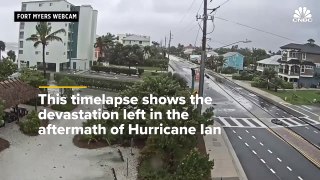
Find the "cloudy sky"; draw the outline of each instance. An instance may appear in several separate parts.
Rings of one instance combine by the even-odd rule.
[[[210,46],[215,48],[238,41],[247,39],[253,42],[249,44],[239,44],[239,46],[246,47],[256,47],[276,51],[280,46],[290,42],[303,43],[310,38],[315,39],[320,45],[320,12],[318,9],[320,6],[320,0],[230,0],[225,4],[226,0],[208,0],[210,8],[223,4],[216,12],[214,22],[208,21],[208,32],[212,31],[214,23],[214,32],[208,35]],[[202,0],[67,0],[76,5],[89,4],[99,11],[98,20],[97,34],[102,35],[110,32],[114,34],[123,33],[134,33],[146,35],[150,35],[152,40],[160,42],[165,36],[169,36],[169,31],[172,30],[173,37],[172,44],[175,45],[181,43],[186,45],[191,44],[201,45],[201,30],[197,38],[199,27],[195,17],[198,11],[201,15],[203,11],[202,4]],[[16,42],[18,38],[18,23],[13,22],[13,11],[20,10],[22,0],[1,0],[0,5],[0,20],[1,26],[0,40],[7,42]],[[312,22],[306,23],[296,23],[292,22],[294,11],[302,6],[310,9],[312,16]],[[239,25],[239,23],[271,33],[275,35],[265,33]]]

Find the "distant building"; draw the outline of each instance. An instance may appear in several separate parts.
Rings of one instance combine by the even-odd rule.
[[[151,42],[150,40],[150,36],[146,36],[133,34],[118,34],[117,37],[117,42],[122,44],[125,45],[138,45],[143,47],[146,46],[150,46]]]
[[[219,54],[212,50],[208,50],[206,53],[208,58],[211,57],[218,57],[219,55]]]
[[[278,76],[289,82],[299,82],[300,86],[307,87],[313,87],[317,86],[320,82],[320,47],[312,40],[305,44],[299,44],[291,43],[280,47],[282,50],[282,57],[280,62],[280,66]]]
[[[268,58],[261,60],[257,62],[257,71],[263,72],[265,70],[263,69],[267,69],[269,68],[274,69],[277,73],[279,69],[280,64],[279,61],[280,60],[281,60],[282,55],[275,55],[273,56],[272,56]]]
[[[61,33],[57,35],[62,39],[62,43],[56,41],[50,42],[46,49],[45,55],[46,57],[46,63],[45,65],[48,70],[56,72],[66,69],[71,65],[71,69],[88,70],[94,59],[94,46],[96,34],[97,20],[97,16],[98,12],[89,5],[76,6],[64,0],[45,0],[43,1],[36,1],[22,2],[22,11],[78,11],[80,15],[79,22],[48,22],[48,25],[52,27],[52,32],[62,28],[66,30],[66,34]],[[42,61],[42,47],[34,48],[34,42],[26,41],[27,38],[36,33],[35,28],[38,22],[21,22],[19,30],[19,43],[18,66],[19,68],[24,66],[28,67],[35,66],[39,67],[43,66]]]
[[[245,57],[241,54],[237,52],[229,52],[225,54],[223,54],[223,55],[225,62],[223,66],[224,67],[232,67],[238,70],[243,70],[244,58]]]
[[[190,61],[196,63],[200,63],[201,59],[201,55],[190,55]]]
[[[195,47],[190,44],[188,46],[184,47],[184,54],[189,55],[193,54],[193,53],[196,48],[197,47]]]

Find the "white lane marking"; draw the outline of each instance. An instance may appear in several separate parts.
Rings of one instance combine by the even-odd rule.
[[[265,164],[266,163],[263,159],[259,159]]]
[[[268,151],[271,155],[272,153],[272,151],[268,149]]]
[[[258,154],[253,150],[252,151],[254,154]]]
[[[276,113],[276,115],[279,115],[279,113]]]
[[[232,126],[222,117],[218,117],[221,122],[226,126]]]
[[[265,146],[264,145],[261,141],[260,144],[261,146]]]
[[[246,143],[244,144],[248,147],[250,146]]]
[[[283,116],[281,117],[285,118],[287,117]]]
[[[254,136],[251,137],[254,139],[256,139],[256,137]]]
[[[283,161],[279,158],[276,159],[280,162],[281,162]]]
[[[285,105],[286,104],[281,104],[284,106],[288,108],[301,114],[307,117],[309,117],[307,115],[297,110]]]
[[[283,111],[283,113],[288,114],[287,112]]]
[[[242,118],[242,120],[246,122],[250,127],[257,127],[255,125],[250,122],[247,118]]]
[[[284,120],[284,119],[288,120],[286,119],[288,118],[279,118],[277,119],[281,121],[288,126],[294,126],[294,124],[292,124]]]
[[[250,132],[248,130],[244,130],[248,133]]]
[[[307,129],[309,129],[309,127],[304,127]]]
[[[289,171],[293,171],[292,170],[288,165],[287,168]]]
[[[240,127],[245,127],[234,118],[230,117],[231,121],[233,121],[236,125]]]
[[[308,109],[311,110],[313,109],[307,106],[303,105],[302,104],[303,107]]]
[[[317,130],[316,132],[315,130],[314,133],[318,134]]]
[[[299,175],[298,178],[299,180],[303,180]]]
[[[242,139],[242,137],[240,136],[237,137],[240,139]]]
[[[269,170],[274,174],[277,173],[272,169]]]
[[[275,109],[278,111],[280,111],[280,109]]]
[[[252,120],[259,124],[261,127],[266,127],[262,122],[255,118],[252,118]]]
[[[235,132],[236,134],[236,131],[232,130],[234,134]]]
[[[306,119],[314,123],[314,124],[318,124],[319,122],[320,121],[316,121],[308,117],[304,117],[304,119]]]

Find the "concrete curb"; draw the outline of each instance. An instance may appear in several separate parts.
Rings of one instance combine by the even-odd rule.
[[[234,165],[236,166],[236,170],[239,176],[239,179],[242,180],[248,180],[247,176],[246,175],[238,158],[236,154],[230,141],[229,140],[225,131],[224,128],[220,128],[222,129],[222,135],[221,133],[222,138],[227,146],[228,150],[231,155],[233,159]]]

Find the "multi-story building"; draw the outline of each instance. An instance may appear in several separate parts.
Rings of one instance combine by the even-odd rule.
[[[146,46],[150,46],[150,36],[146,36],[133,34],[118,34],[117,37],[117,42],[122,44],[125,45],[138,45],[143,47]]]
[[[270,57],[259,61],[257,63],[257,71],[263,72],[266,69],[274,69],[277,73],[279,69],[280,64],[279,61],[280,59],[281,61],[282,56],[280,55],[274,55]]]
[[[291,43],[281,47],[282,51],[282,57],[278,75],[285,80],[289,82],[299,82],[299,85],[303,87],[314,87],[320,83],[320,46],[316,45],[312,39],[308,43],[304,44],[297,44]]]
[[[67,34],[61,33],[56,35],[62,38],[62,43],[57,41],[49,42],[46,48],[45,57],[46,55],[46,68],[50,71],[58,72],[69,68],[80,70],[88,70],[94,59],[94,46],[96,34],[97,18],[98,12],[89,5],[76,6],[64,0],[47,0],[43,1],[36,1],[22,2],[22,11],[79,11],[79,22],[47,22],[52,28],[52,32],[62,28],[66,30]],[[40,45],[37,49],[33,46],[34,42],[26,41],[27,38],[36,33],[36,28],[37,22],[21,22],[19,30],[19,45],[18,66],[21,67],[25,66],[30,67],[35,66],[42,67],[42,49]]]

